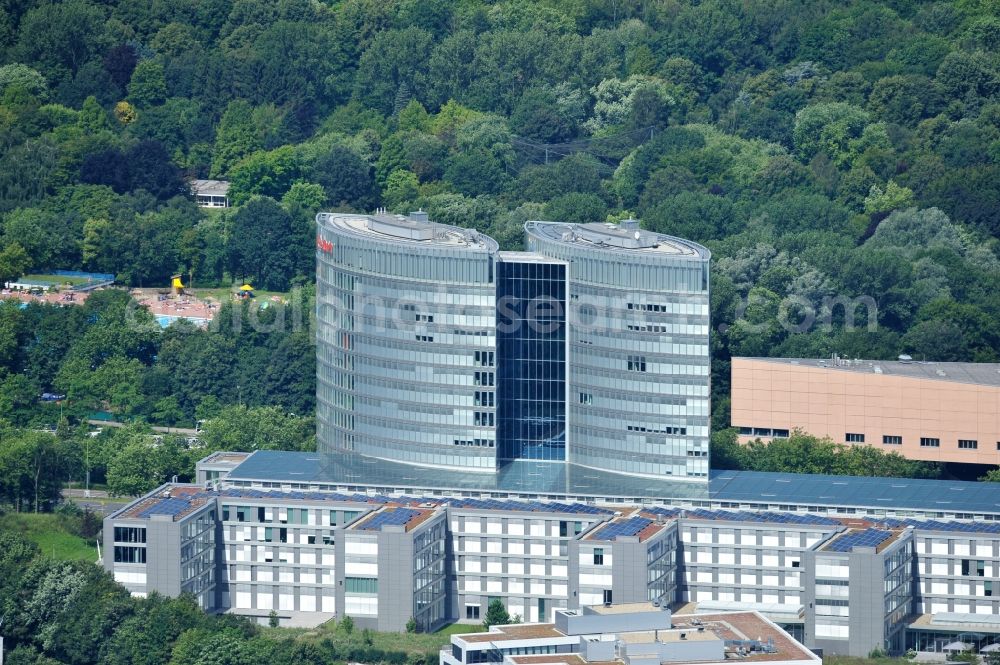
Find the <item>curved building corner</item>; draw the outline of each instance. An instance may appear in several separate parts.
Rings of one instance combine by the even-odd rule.
[[[710,326],[709,277],[710,251],[696,243],[640,229],[635,219],[617,224],[568,224],[529,220],[525,226],[528,249],[568,263],[569,340],[568,391],[568,461],[581,466],[638,476],[707,479],[709,468],[710,378],[709,334]]]

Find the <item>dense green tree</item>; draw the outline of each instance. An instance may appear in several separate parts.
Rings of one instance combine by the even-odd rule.
[[[174,437],[168,436],[161,437],[139,431],[128,431],[116,436],[115,449],[107,464],[107,483],[109,492],[117,496],[135,496],[148,492],[176,475],[190,479],[186,455],[182,450],[183,442]]]
[[[266,407],[250,408],[241,405],[225,408],[216,416],[205,423],[201,436],[206,447],[215,450],[238,450],[242,451],[265,450],[312,450],[316,446],[313,438],[311,417],[288,414],[278,407]]]
[[[288,145],[271,151],[254,153],[240,161],[231,168],[229,177],[231,184],[229,195],[235,204],[246,203],[254,194],[280,199],[302,175],[302,165],[294,149]]]
[[[228,251],[229,269],[232,275],[255,280],[257,285],[266,289],[281,291],[287,289],[297,265],[302,265],[298,256],[312,248],[296,230],[293,217],[271,198],[255,198],[240,209],[233,218],[238,230],[230,240]]]
[[[0,284],[21,277],[32,263],[32,258],[18,242],[12,241],[3,248],[0,252]]]
[[[326,193],[326,200],[335,206],[348,206],[360,210],[368,210],[374,207],[375,199],[375,183],[371,166],[350,149],[341,145],[336,145],[319,156],[312,166],[312,179],[322,187]]]
[[[238,162],[263,147],[258,136],[252,117],[252,108],[246,101],[234,100],[228,104],[218,125],[211,169],[212,175],[216,177],[225,175]]]
[[[136,65],[131,75],[128,87],[128,99],[140,109],[156,105],[165,101],[167,94],[167,88],[163,65],[157,60],[143,60]]]

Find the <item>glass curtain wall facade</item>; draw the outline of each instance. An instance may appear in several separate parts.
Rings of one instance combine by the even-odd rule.
[[[527,222],[528,249],[568,263],[569,350],[568,461],[586,467],[648,477],[707,478],[709,467],[710,370],[709,351],[709,251],[701,246],[675,238],[638,230],[635,225],[574,224]]]
[[[566,266],[560,262],[514,261],[497,261],[497,375],[498,457],[501,462],[522,459],[566,461]]]
[[[317,364],[317,432],[319,452],[353,453],[413,467],[484,472],[529,468],[518,462],[553,461],[567,464],[550,470],[600,471],[654,479],[707,479],[709,464],[709,251],[693,243],[640,230],[632,221],[618,225],[527,222],[527,252],[500,252],[496,242],[473,231],[429,222],[424,212],[405,217],[321,213],[317,218]],[[348,477],[364,483],[363,474]]]
[[[320,451],[353,453],[416,465],[490,471],[496,467],[496,411],[492,397],[495,367],[495,319],[493,257],[498,247],[493,240],[470,231],[418,220],[321,213],[317,218],[317,318],[317,434]]]

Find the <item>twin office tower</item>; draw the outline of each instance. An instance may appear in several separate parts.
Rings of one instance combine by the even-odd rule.
[[[319,213],[317,220],[318,451],[359,461],[348,474],[360,485],[390,466],[412,486],[427,486],[425,471],[484,479],[523,464],[522,489],[551,474],[575,467],[578,478],[613,477],[707,481],[709,465],[709,251],[695,243],[641,230],[637,222],[576,224],[530,221],[525,224],[527,252],[501,252],[496,241],[475,231],[430,221],[426,212],[407,215]]]

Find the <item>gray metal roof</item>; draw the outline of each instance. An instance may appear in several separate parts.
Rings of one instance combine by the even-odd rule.
[[[887,376],[896,376],[980,385],[1000,386],[1000,363],[939,362],[923,361],[898,361],[834,359],[770,358],[754,357],[745,359],[794,366],[800,366],[825,369],[831,371],[842,371],[865,374],[877,374]]]
[[[914,511],[929,513],[955,514],[970,513],[1000,515],[1000,484],[975,482],[715,470],[707,482],[635,478],[566,464],[520,461],[505,467],[499,474],[475,473],[416,467],[352,455],[267,451],[257,451],[228,475],[230,480],[267,481],[285,483],[325,483],[357,486],[401,488],[418,494],[423,491],[462,492],[497,492],[513,495],[533,494],[551,496],[638,499],[686,504],[691,502],[772,505],[778,504],[821,508],[834,507]]]
[[[840,506],[866,508],[902,509],[952,513],[987,513],[1000,514],[1000,484],[995,483],[935,480],[802,474],[744,471],[713,471],[710,486],[711,497],[718,501],[752,503],[783,503],[807,506]]]

